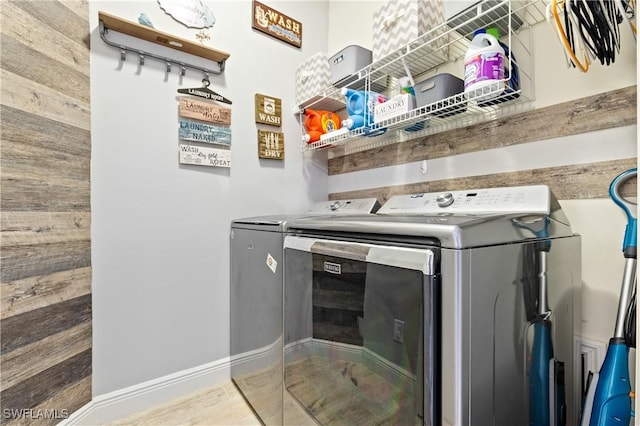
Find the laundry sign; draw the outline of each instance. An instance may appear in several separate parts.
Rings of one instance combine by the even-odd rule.
[[[284,133],[280,132],[267,131],[263,130],[258,130],[258,142],[259,158],[263,158],[279,160],[284,160]]]
[[[203,147],[186,144],[180,144],[179,149],[180,163],[185,164],[205,166],[231,168],[231,161],[230,150],[217,148]]]
[[[183,164],[216,167],[231,168],[230,148],[231,144],[231,109],[207,100],[199,100],[189,96],[181,96],[179,100],[179,130],[178,134],[180,141],[186,141],[190,143],[179,143],[179,163]],[[199,143],[221,145],[217,147],[209,147],[198,146]],[[197,90],[207,93],[212,92],[206,86]]]
[[[253,14],[252,27],[257,30],[267,34],[299,48],[301,47],[302,37],[302,23],[287,16],[266,5],[254,0],[253,3]]]
[[[220,106],[214,103],[196,100],[187,96],[179,98],[179,116],[208,122],[226,125],[231,125],[231,109]]]
[[[282,116],[282,112],[281,99],[261,94],[255,94],[255,122],[274,126],[281,126]]]
[[[229,126],[215,125],[196,121],[183,118],[179,120],[179,138],[185,140],[207,143],[227,145],[228,147],[231,143],[231,130]]]

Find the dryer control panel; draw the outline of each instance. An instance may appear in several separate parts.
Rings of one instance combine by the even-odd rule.
[[[378,210],[378,214],[399,215],[436,215],[444,213],[461,214],[484,214],[507,213],[542,214],[549,214],[551,198],[549,187],[545,185],[492,188],[436,192],[432,193],[421,193],[393,196]]]
[[[355,214],[353,215],[374,213],[379,209],[380,205],[376,198],[365,198],[361,199],[352,199],[342,200],[326,201],[315,203],[310,209],[308,213],[315,215],[316,214],[338,215]]]

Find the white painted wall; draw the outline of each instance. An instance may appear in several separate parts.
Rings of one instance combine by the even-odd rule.
[[[353,44],[361,46],[368,49],[372,49],[372,21],[375,10],[386,2],[382,1],[354,0],[329,0],[329,10],[328,55],[331,56],[348,46]]]
[[[205,1],[217,18],[207,45],[231,53],[223,76],[211,76],[211,88],[232,100],[232,169],[178,165],[178,88],[201,87],[201,74],[188,70],[182,80],[176,70],[166,76],[163,64],[149,59],[140,69],[137,58],[128,54],[125,63],[119,63],[119,52],[103,43],[98,34],[98,10],[136,22],[140,12],[145,12],[159,30],[194,41],[197,30],[184,27],[163,12],[156,1],[91,1],[92,197],[92,242],[94,337],[93,396],[229,357],[229,228],[232,218],[305,211],[311,202],[327,199],[326,153],[301,154],[298,122],[289,109],[294,102],[295,67],[314,53],[327,50],[328,7],[326,2],[269,1],[268,5],[303,23],[303,45],[301,50],[251,29],[251,1]],[[257,126],[254,121],[254,96],[257,92],[282,98],[285,161],[259,160],[257,154]],[[111,32],[109,38],[126,40],[134,47],[201,64],[198,58]]]

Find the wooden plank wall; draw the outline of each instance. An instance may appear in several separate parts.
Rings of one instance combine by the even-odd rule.
[[[89,7],[87,1],[47,1],[0,1],[1,90],[0,227],[0,290],[1,376],[0,399],[3,424],[56,424],[91,400],[92,331],[90,224],[90,160]]]
[[[439,158],[489,149],[574,135],[636,124],[636,109],[637,85],[526,112],[501,119],[452,130],[408,141],[330,159],[328,165],[329,176],[334,175],[414,162],[419,160]],[[570,165],[566,166],[443,180],[429,181],[411,184],[382,187],[328,194],[330,200],[353,198],[377,197],[382,204],[393,195],[458,189],[541,184],[548,184],[559,200],[599,198],[608,198],[607,190],[611,180],[622,172],[637,165],[637,157],[622,160]],[[623,186],[623,196],[636,196],[636,179]]]

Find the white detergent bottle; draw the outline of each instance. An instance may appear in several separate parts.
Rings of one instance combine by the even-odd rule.
[[[489,99],[500,95],[505,89],[504,73],[505,53],[499,42],[493,35],[486,33],[484,29],[476,31],[465,56],[465,64],[464,83],[465,93],[468,99],[483,100]]]

